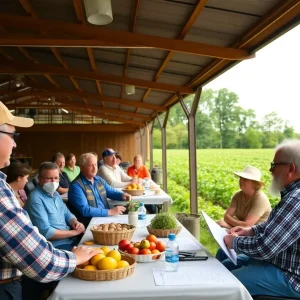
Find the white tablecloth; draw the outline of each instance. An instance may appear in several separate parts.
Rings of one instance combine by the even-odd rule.
[[[152,191],[148,191],[143,194],[144,195],[138,196],[133,196],[132,199],[137,202],[144,202],[144,204],[163,204],[163,210],[166,211],[168,210],[169,206],[171,206],[172,202],[173,202],[171,197],[166,193],[165,193],[162,189],[160,194],[156,194]],[[108,199],[109,204],[114,206],[117,205],[124,205],[124,202],[122,201],[116,201]]]
[[[224,267],[213,257],[208,253],[209,257],[207,261],[180,262],[180,266],[188,267],[186,266],[212,269],[217,268],[223,278],[228,278],[228,282],[224,284],[203,284],[183,286],[156,286],[152,271],[153,268],[161,268],[165,265],[163,261],[158,261],[151,263],[137,263],[134,274],[124,279],[113,281],[97,281],[95,282],[80,280],[70,275],[63,279],[61,281],[48,300],[62,300],[113,299],[131,299],[156,300],[161,299],[165,300],[188,299],[234,300],[251,300],[251,297],[243,285]],[[127,223],[127,215],[118,216],[103,218],[93,218],[81,242],[92,239],[92,235],[89,229],[92,224],[118,222],[123,223]],[[189,244],[193,244],[203,249],[196,239],[184,228],[183,228],[177,237],[178,242],[186,240]],[[143,229],[137,229],[132,239],[134,241],[139,241],[144,238],[148,233],[144,227]],[[185,245],[180,245],[180,250],[189,250],[184,248]],[[152,216],[147,215],[149,221]]]

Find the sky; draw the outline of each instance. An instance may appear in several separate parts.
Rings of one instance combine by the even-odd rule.
[[[296,132],[300,133],[300,25],[297,26],[257,52],[255,58],[243,61],[208,84],[204,87],[215,90],[226,88],[239,96],[239,105],[245,109],[254,109],[257,119],[260,123],[265,115],[275,111],[282,120],[288,121],[288,125],[293,127]]]

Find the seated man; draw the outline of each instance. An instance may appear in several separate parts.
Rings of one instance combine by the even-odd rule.
[[[59,168],[59,186],[57,190],[59,194],[64,194],[68,192],[69,184],[70,186],[70,181],[67,174],[64,170],[65,164],[65,158],[63,154],[59,152],[52,156],[52,162],[56,164]]]
[[[43,162],[39,169],[39,185],[30,194],[24,208],[27,210],[33,225],[37,226],[41,234],[45,236],[57,248],[65,250],[71,250],[77,243],[75,237],[79,235],[85,231],[85,228],[83,224],[77,221],[76,217],[72,214],[63,202],[58,192],[56,192],[59,183],[59,169],[56,164],[49,162]]]
[[[123,188],[127,186],[132,180],[132,178],[125,173],[119,166],[116,162],[116,155],[115,157],[116,152],[113,149],[109,148],[102,153],[102,156],[104,163],[102,166],[100,166],[98,174],[110,185],[116,188]]]
[[[97,160],[96,156],[90,153],[84,153],[79,160],[79,164],[81,171],[78,177],[71,183],[68,194],[68,203],[75,214],[86,227],[92,217],[103,217],[122,214],[127,209],[123,206],[117,206],[111,209],[106,198],[108,197],[113,200],[129,200],[132,198],[129,194],[119,191],[106,183],[103,179],[96,175],[98,170],[97,165]]]

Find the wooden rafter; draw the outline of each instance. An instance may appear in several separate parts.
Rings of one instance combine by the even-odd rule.
[[[207,0],[200,0],[195,7],[192,13],[188,19],[185,25],[178,36],[177,39],[183,40],[186,35],[190,29],[193,25],[197,18],[203,10]],[[172,58],[175,53],[174,51],[170,51],[166,57],[158,70],[155,75],[153,81],[157,81],[159,77],[166,67],[168,63]],[[142,101],[145,101],[151,90],[152,89],[147,89],[143,96]]]
[[[130,32],[133,32],[135,27],[137,16],[139,4],[139,0],[134,0],[133,11],[131,19],[131,21],[129,29]],[[124,77],[127,77],[128,70],[129,64],[130,59],[131,49],[128,49],[127,52],[126,56],[124,69],[123,74]],[[125,85],[122,85],[122,88],[121,97],[123,97],[125,89]]]
[[[287,1],[283,0],[278,3],[271,11],[262,18],[253,26],[242,35],[242,37],[232,44],[232,47],[239,48],[245,48],[254,50],[249,46],[258,45],[264,41],[264,43],[267,36],[271,37],[273,33],[274,34],[281,28],[282,28],[294,19],[298,17],[299,19],[300,11],[300,0],[293,0]],[[223,70],[230,67],[230,65],[233,63],[228,61],[223,59],[224,60],[215,60],[210,64],[208,65],[196,76],[185,86],[189,87],[202,86],[206,83],[217,74]],[[168,107],[175,103],[178,99],[176,95],[174,95],[165,102],[164,107]]]
[[[94,72],[68,68],[68,69],[63,68],[50,65],[34,64],[28,64],[23,62],[19,62],[0,59],[0,63],[2,64],[0,71],[1,74],[13,73],[16,74],[20,73],[23,74],[51,74],[71,77],[75,77],[92,80],[99,80],[105,82],[116,84],[123,84],[134,85],[143,88],[151,88],[157,90],[174,93],[179,92],[182,94],[190,94],[194,92],[194,89],[175,85],[171,84],[153,82],[134,78],[125,78],[121,76],[114,75],[105,73]]]
[[[48,33],[57,35],[66,34],[70,35],[69,40],[64,37],[51,38],[43,37],[39,39],[24,38],[21,40],[7,37],[0,40],[1,45],[51,46],[80,47],[97,47],[101,46],[112,47],[133,48],[137,47],[148,48],[153,48],[190,54],[232,60],[242,60],[255,57],[244,50],[187,41],[172,39],[161,37],[115,30],[104,28],[89,26],[89,30],[86,30],[86,26],[64,22],[36,19],[0,13],[0,25],[16,28],[28,29],[36,31],[38,29]],[[77,35],[82,38],[76,38]]]
[[[77,19],[79,23],[84,25],[85,26],[87,25],[85,17],[83,11],[82,5],[82,1],[74,0],[73,0],[73,4],[75,11]],[[98,70],[95,59],[93,51],[94,50],[90,48],[86,48],[87,52],[90,62],[93,71],[97,72]],[[101,84],[99,80],[96,80],[96,84],[98,89],[99,94],[102,95],[102,89]]]
[[[71,97],[80,97],[93,100],[97,100],[105,102],[118,104],[126,106],[134,107],[161,112],[166,111],[166,108],[153,104],[149,103],[130,100],[126,99],[110,97],[111,96],[102,96],[98,94],[91,93],[80,91],[60,89],[51,89],[51,90],[40,92],[42,91],[35,91],[13,92],[6,92],[0,93],[0,96],[6,96],[0,100],[6,103],[6,102],[23,97],[27,96],[42,97],[60,96]]]

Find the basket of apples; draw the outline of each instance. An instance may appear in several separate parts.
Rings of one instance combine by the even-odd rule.
[[[130,255],[132,257],[138,262],[143,263],[154,262],[158,260],[163,259],[165,254],[165,243],[157,240],[156,235],[150,234],[144,239],[139,242],[132,242],[125,239],[120,241],[118,245],[121,253]]]

